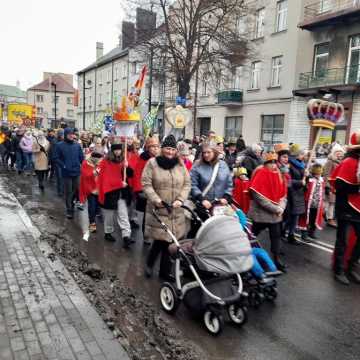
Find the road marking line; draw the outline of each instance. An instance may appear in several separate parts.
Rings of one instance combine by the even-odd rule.
[[[315,243],[307,243],[301,240],[298,240],[303,244],[308,245],[322,250],[329,253],[333,253],[333,250],[330,249],[326,247],[319,245]]]

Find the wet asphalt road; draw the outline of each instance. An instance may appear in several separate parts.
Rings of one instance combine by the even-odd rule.
[[[313,246],[292,246],[284,244],[285,259],[289,266],[288,274],[278,279],[279,296],[275,304],[266,303],[258,310],[250,309],[248,322],[241,330],[227,323],[221,336],[217,338],[210,337],[199,322],[193,320],[185,308],[181,307],[175,316],[179,327],[187,336],[198,344],[207,353],[207,359],[278,360],[339,360],[360,359],[360,286],[353,284],[347,288],[334,282],[330,270],[331,254],[329,248],[334,244],[335,236],[334,230],[328,228],[321,233],[320,242],[327,246],[320,244]],[[77,211],[76,220],[70,221],[65,219],[63,202],[55,194],[53,187],[47,188],[44,194],[40,193],[32,176],[20,178],[13,173],[7,175],[9,190],[15,192],[30,216],[35,217],[46,226],[46,215],[62,219],[72,236],[74,243],[87,253],[90,261],[114,272],[129,286],[148,297],[150,302],[158,304],[159,281],[155,278],[150,280],[145,279],[143,275],[143,264],[148,248],[142,241],[138,232],[137,241],[129,251],[123,249],[121,239],[113,244],[104,242],[101,223],[96,234],[91,236],[88,242],[82,240],[82,226],[86,228],[86,212]],[[263,244],[267,246],[266,235]],[[39,212],[39,202],[42,210]]]

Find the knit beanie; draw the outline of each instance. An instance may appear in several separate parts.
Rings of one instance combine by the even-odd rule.
[[[168,147],[170,148],[177,149],[177,145],[175,137],[172,135],[168,135],[163,141],[161,147],[162,148]]]
[[[123,149],[123,145],[121,143],[117,143],[115,144],[111,144],[111,150],[112,152],[116,150],[121,150]]]
[[[296,157],[300,155],[301,151],[301,148],[299,144],[293,144],[290,146],[289,153],[290,151],[290,156]]]

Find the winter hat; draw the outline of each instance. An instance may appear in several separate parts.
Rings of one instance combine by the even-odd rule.
[[[274,152],[269,152],[265,154],[264,158],[264,162],[265,164],[270,162],[277,161],[278,159],[278,155]]]
[[[68,127],[64,129],[64,135],[65,139],[69,134],[74,134],[74,129],[69,127]]]
[[[289,145],[284,143],[279,143],[281,144],[275,144],[274,146],[274,150],[278,155],[279,157],[285,154],[289,154]]]
[[[111,144],[111,150],[112,152],[116,150],[121,150],[123,149],[123,145],[120,143],[114,143],[116,144]]]
[[[169,147],[170,148],[177,149],[177,145],[176,140],[174,136],[170,134],[166,137],[165,138],[162,143],[161,148]]]
[[[335,158],[335,154],[338,152],[346,153],[345,152],[344,148],[339,144],[338,143],[334,144],[334,145],[331,150],[330,156],[331,158]]]
[[[322,165],[317,163],[316,163],[312,165],[311,170],[311,174],[316,175],[322,175],[323,169]]]
[[[251,149],[254,153],[258,151],[262,152],[261,151],[263,150],[261,146],[259,144],[255,143],[251,145]]]
[[[231,137],[228,141],[228,146],[232,146],[236,145],[237,140],[235,139],[237,138]]]
[[[150,137],[148,137],[145,142],[145,149],[147,149],[152,146],[160,146],[158,137],[154,136]]]
[[[289,152],[290,156],[296,157],[299,156],[302,150],[299,144],[292,144],[290,147]]]
[[[188,144],[183,141],[180,141],[177,146],[177,148],[179,152],[180,155],[185,156],[189,156],[190,154],[190,150]]]
[[[247,174],[247,169],[243,167],[238,167],[240,168],[234,168],[233,173],[234,176],[236,177],[240,177],[242,175],[247,175],[248,173]]]

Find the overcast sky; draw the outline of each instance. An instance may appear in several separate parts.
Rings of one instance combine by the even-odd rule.
[[[74,73],[96,60],[96,41],[104,42],[104,52],[109,51],[117,45],[118,39],[118,25],[123,17],[120,0],[104,0],[100,1],[88,0],[5,0],[1,2],[0,31],[1,46],[0,55],[0,83],[14,85],[19,79],[21,88],[25,90],[30,86],[42,81],[42,71]]]

